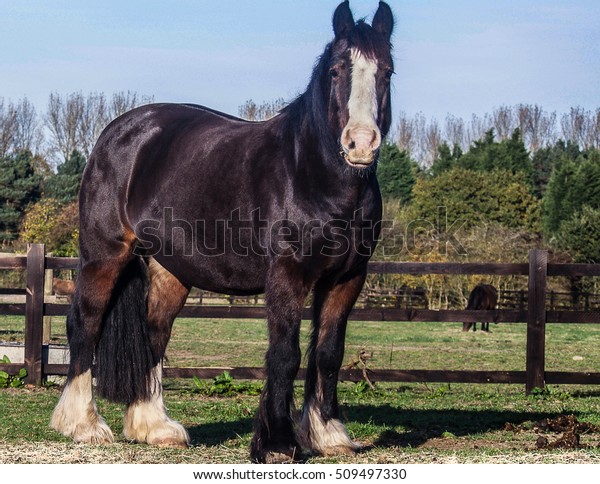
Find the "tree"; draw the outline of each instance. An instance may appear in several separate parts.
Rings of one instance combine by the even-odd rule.
[[[414,166],[406,152],[400,150],[397,145],[385,141],[380,150],[379,159],[377,169],[377,175],[382,195],[386,197],[398,199],[403,203],[409,202],[412,197],[412,189],[416,181]]]
[[[477,171],[460,168],[454,168],[435,177],[427,179],[419,178],[414,187],[412,204],[415,219],[421,219],[438,226],[441,229],[463,225],[469,227],[489,223],[498,223],[507,227],[527,229],[533,231],[539,230],[540,204],[531,192],[526,176],[521,172],[514,173],[506,170],[494,170],[490,172]]]
[[[279,98],[274,101],[265,101],[259,105],[258,105],[251,99],[247,101],[243,105],[238,107],[239,116],[244,119],[251,121],[263,121],[271,118],[278,114],[286,105],[285,101],[281,98]]]
[[[61,203],[67,203],[77,199],[78,197],[83,171],[85,167],[86,161],[85,157],[77,151],[73,151],[68,159],[63,163],[58,166],[57,173],[46,179],[44,191],[45,196],[52,198]]]
[[[550,179],[544,199],[543,214],[543,227],[547,236],[552,237],[558,232],[562,223],[576,215],[587,205],[593,208],[600,208],[600,154],[597,150],[593,149],[582,153],[574,159],[569,152],[558,158]]]
[[[581,154],[578,145],[571,141],[565,142],[560,140],[552,146],[545,147],[536,151],[532,159],[533,181],[535,193],[541,198],[545,195],[551,175],[555,167],[559,166],[562,158],[567,158],[575,162]]]
[[[72,93],[63,97],[57,93],[51,93],[49,100],[46,118],[46,124],[51,136],[49,142],[51,152],[59,162],[67,159],[75,149],[88,158],[97,138],[106,125],[114,118],[135,107],[153,101],[151,96],[139,96],[132,91],[113,93],[111,101],[107,101],[103,93],[91,93],[85,96],[81,93]]]
[[[78,256],[78,223],[78,202],[72,202],[66,205],[52,198],[44,198],[27,209],[24,219],[20,237],[24,243],[44,243],[47,250],[57,256]]]
[[[569,188],[569,195],[566,202],[568,206],[567,208],[572,214],[579,213],[582,209],[586,205],[594,209],[600,208],[600,152],[593,149],[586,152],[582,162],[578,164],[576,173]]]
[[[13,105],[9,103],[5,105],[4,99],[0,97],[0,159],[8,155],[12,148],[15,136],[16,118],[16,112]]]
[[[0,238],[5,241],[16,239],[25,209],[31,204],[39,200],[41,193],[41,176],[35,173],[32,154],[26,150],[0,159]]]
[[[486,132],[483,138],[474,142],[470,150],[461,157],[458,165],[465,169],[489,172],[495,170],[505,170],[513,173],[522,172],[530,181],[532,176],[531,160],[522,140],[521,134],[518,128],[514,130],[511,137],[500,142],[495,141],[494,129],[492,128]]]
[[[458,166],[460,158],[462,157],[462,151],[459,145],[455,144],[451,150],[450,146],[444,141],[438,148],[438,154],[433,163],[430,169],[430,173],[434,176],[437,176]]]
[[[13,149],[15,152],[24,151],[29,151],[33,153],[39,153],[43,142],[43,134],[41,128],[40,121],[35,108],[27,98],[23,98],[15,107],[15,130],[13,142]]]
[[[558,247],[568,252],[576,262],[583,263],[600,263],[600,209],[585,205],[581,211],[562,223],[556,239],[556,243]]]

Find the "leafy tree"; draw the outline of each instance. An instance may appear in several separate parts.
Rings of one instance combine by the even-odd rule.
[[[543,215],[543,225],[545,233],[552,238],[559,230],[561,223],[580,213],[584,206],[589,206],[593,208],[600,208],[600,152],[592,148],[590,151],[582,153],[574,161],[571,156],[566,154],[558,158],[548,184],[548,188],[544,197]]]
[[[490,223],[498,223],[508,227],[529,229],[534,231],[538,230],[540,211],[540,204],[531,192],[526,175],[521,172],[515,173],[505,170],[495,170],[488,172],[455,168],[431,179],[418,179],[413,191],[413,205],[415,218],[425,220],[442,227],[456,227],[456,224],[467,227]]]
[[[21,241],[29,243],[45,243],[47,250],[57,256],[76,256],[78,252],[78,202],[72,202],[66,205],[52,198],[44,198],[37,203],[29,207],[25,216],[21,233]]]
[[[401,151],[397,145],[386,142],[381,146],[378,163],[377,174],[381,192],[384,197],[399,199],[403,203],[409,202],[412,197],[412,190],[416,181],[414,165],[405,151]]]
[[[566,142],[559,140],[556,144],[537,150],[532,158],[533,180],[535,193],[541,198],[545,195],[553,169],[560,164],[561,159],[566,158],[576,161],[581,154],[581,152],[577,144],[571,141]]]
[[[579,213],[586,204],[592,208],[600,208],[600,152],[595,150],[591,150],[578,166],[577,170],[569,190],[569,196],[567,202],[569,210],[573,213]]]
[[[474,142],[470,150],[460,158],[459,164],[462,168],[479,171],[506,170],[514,173],[523,172],[529,181],[532,175],[532,171],[531,160],[523,142],[520,130],[516,128],[511,137],[500,142],[495,142],[494,128],[487,131],[482,139]]]
[[[58,166],[57,173],[51,176],[46,180],[45,187],[45,196],[52,198],[62,203],[67,203],[77,199],[81,182],[83,172],[86,162],[85,157],[75,150],[67,160],[62,164]]]
[[[559,234],[556,239],[558,247],[565,250],[574,258],[575,262],[586,263],[600,263],[600,208],[593,208],[586,205],[581,211],[562,223]]]
[[[433,176],[437,176],[457,166],[463,153],[459,145],[455,144],[451,150],[450,146],[444,141],[438,148],[438,155],[431,166],[430,171]]]
[[[41,176],[35,173],[33,162],[33,157],[30,151],[23,151],[0,159],[0,238],[6,241],[15,239],[25,210],[30,204],[39,200],[41,193]]]

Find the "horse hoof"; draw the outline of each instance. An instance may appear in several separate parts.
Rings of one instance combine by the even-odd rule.
[[[160,448],[173,448],[186,449],[189,447],[187,442],[176,439],[169,438],[165,438],[151,443]]]
[[[77,426],[74,432],[70,435],[76,443],[90,444],[94,445],[111,444],[115,441],[112,432],[108,426],[103,421],[93,426]]]
[[[304,462],[306,459],[305,455],[301,452],[300,447],[296,446],[292,446],[287,448],[278,447],[270,450],[263,449],[257,452],[252,448],[251,455],[252,461],[256,463],[269,464],[287,464]]]
[[[326,448],[322,450],[322,455],[330,457],[335,456],[343,455],[352,456],[356,454],[362,447],[358,444],[353,441],[353,446],[340,445]]]
[[[269,464],[277,464],[294,463],[295,461],[293,455],[291,456],[284,453],[276,452],[267,452],[264,459],[264,463]]]

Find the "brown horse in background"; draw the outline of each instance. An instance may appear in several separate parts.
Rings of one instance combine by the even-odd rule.
[[[498,301],[498,292],[494,286],[489,284],[479,284],[471,291],[468,301],[467,310],[491,310],[495,309]],[[472,326],[475,333],[477,322],[473,323],[463,322],[463,332],[468,332]],[[481,330],[489,333],[489,322],[481,322]]]

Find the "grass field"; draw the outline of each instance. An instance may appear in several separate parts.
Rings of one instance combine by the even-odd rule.
[[[362,384],[343,382],[339,384],[341,408],[351,436],[365,447],[357,456],[333,458],[313,457],[309,461],[315,463],[418,463],[441,462],[459,463],[554,462],[600,463],[600,399],[600,386],[554,386],[527,397],[521,385],[417,384],[377,384],[375,393]],[[165,380],[165,400],[172,417],[182,422],[190,432],[193,446],[186,450],[160,449],[126,442],[122,437],[111,446],[85,446],[73,444],[47,427],[51,413],[60,393],[60,387],[0,389],[0,462],[87,462],[226,463],[247,462],[249,444],[258,398],[254,393],[259,382],[228,397],[209,396],[190,380]],[[350,322],[345,360],[350,362],[363,347],[374,356],[368,363],[370,368],[523,370],[525,365],[525,324],[492,324],[490,333],[462,333],[459,323],[367,323]],[[171,366],[261,366],[266,345],[266,328],[262,321],[177,320],[168,352]],[[547,326],[547,369],[558,371],[600,371],[600,328],[593,325],[563,325]],[[123,407],[100,400],[97,405],[117,437],[121,432]],[[21,340],[23,322],[18,318],[1,318],[0,339]],[[53,341],[64,341],[64,321],[57,317],[53,326]],[[302,401],[302,382],[296,382],[296,401],[300,409]],[[305,345],[309,325],[305,323],[302,334]]]

